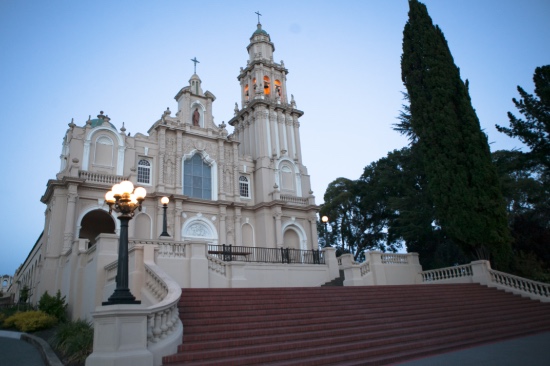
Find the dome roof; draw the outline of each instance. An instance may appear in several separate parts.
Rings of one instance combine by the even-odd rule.
[[[104,123],[104,120],[102,119],[96,118],[98,119],[93,119],[89,122],[91,122],[91,128],[94,128],[100,126]],[[109,122],[112,128],[116,130],[116,128],[113,124]]]
[[[257,30],[253,33],[252,37],[256,35],[264,35],[269,36],[269,34],[264,30],[262,28],[260,23],[258,23],[257,26]]]

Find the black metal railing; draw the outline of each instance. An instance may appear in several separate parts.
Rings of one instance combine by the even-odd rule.
[[[303,250],[287,248],[266,248],[228,245],[208,245],[208,254],[226,262],[235,261],[271,263],[289,263],[306,264],[325,264],[324,252],[317,250]]]

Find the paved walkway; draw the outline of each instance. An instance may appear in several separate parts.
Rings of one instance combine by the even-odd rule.
[[[487,366],[546,366],[550,365],[550,332],[546,332],[539,334],[497,342],[438,355],[397,364],[401,366],[476,366],[480,365]]]
[[[47,366],[42,359],[41,354],[37,348],[31,344],[20,339],[22,333],[18,332],[4,331],[0,331],[0,364],[3,366]]]

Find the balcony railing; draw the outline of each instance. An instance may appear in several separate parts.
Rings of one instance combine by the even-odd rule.
[[[266,263],[309,264],[325,264],[324,253],[318,250],[302,250],[287,248],[266,248],[226,245],[208,245],[208,254],[226,262],[237,261]]]
[[[127,178],[120,176],[109,174],[93,172],[79,170],[79,178],[84,179],[90,183],[96,183],[107,184],[111,185],[119,183]]]

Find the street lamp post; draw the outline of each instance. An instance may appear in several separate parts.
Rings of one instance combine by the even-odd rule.
[[[161,198],[161,202],[163,206],[163,230],[161,234],[159,235],[162,237],[164,236],[169,237],[169,235],[167,231],[167,219],[166,215],[167,211],[167,206],[169,202],[169,198],[165,196]]]
[[[128,287],[129,280],[128,267],[128,227],[129,221],[133,218],[135,209],[141,210],[143,201],[146,195],[146,190],[142,187],[134,188],[133,184],[129,181],[124,181],[114,185],[110,191],[106,193],[105,199],[109,207],[109,214],[113,211],[121,214],[117,217],[121,222],[118,254],[118,258],[116,282],[116,287],[113,294],[109,297],[108,301],[102,303],[102,305],[127,304],[140,304],[131,293]]]
[[[326,247],[330,247],[330,245],[328,242],[328,237],[327,224],[329,220],[330,219],[326,216],[322,216],[321,220],[324,224],[324,228],[325,244]]]

